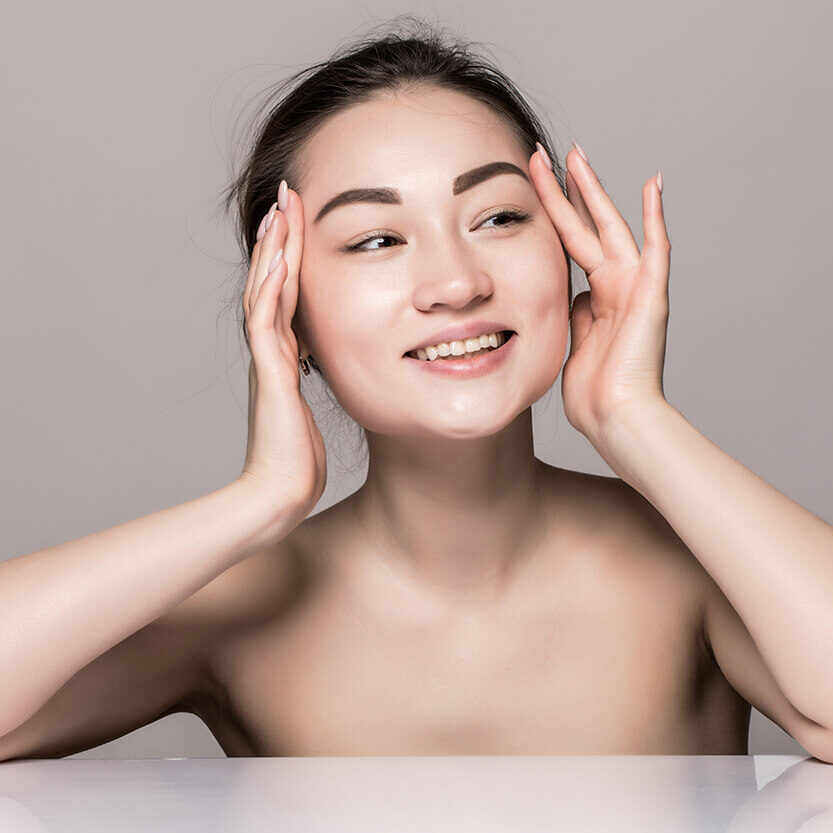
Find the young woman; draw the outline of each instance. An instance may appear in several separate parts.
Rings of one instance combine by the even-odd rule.
[[[426,31],[363,42],[310,69],[265,118],[245,167],[226,195],[239,209],[241,240],[249,265],[241,306],[250,353],[249,449],[237,481],[194,501],[1,564],[0,757],[59,757],[101,744],[168,714],[189,710],[204,719],[228,755],[745,754],[751,703],[822,760],[833,761],[833,529],[706,440],[664,397],[662,380],[668,312],[669,244],[663,215],[661,175],[649,177],[642,189],[644,240],[642,252],[579,146],[551,166],[544,129],[509,79],[465,48]],[[369,456],[368,479],[354,495],[311,517],[326,482],[325,446],[299,383],[311,367],[366,434]],[[566,419],[590,441],[618,477],[599,477],[548,465],[534,457],[531,409],[561,372]],[[586,272],[590,289],[571,299],[570,257]]]

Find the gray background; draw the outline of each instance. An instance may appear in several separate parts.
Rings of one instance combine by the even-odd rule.
[[[833,522],[833,469],[829,246],[831,153],[829,6],[820,2],[572,2],[305,3],[225,2],[42,1],[6,5],[0,38],[3,194],[1,231],[5,278],[0,313],[2,348],[2,558],[21,555],[198,497],[233,480],[242,468],[246,444],[246,366],[228,300],[237,251],[215,201],[228,180],[232,124],[255,94],[396,13],[413,13],[488,45],[498,63],[545,114],[561,157],[578,139],[641,245],[641,185],[658,167],[663,171],[666,218],[672,243],[671,306],[665,379],[666,397],[708,438],[824,520]],[[176,714],[76,757],[224,756],[198,717]],[[554,465],[609,475],[612,471],[562,414],[560,380],[535,408],[536,454]],[[753,710],[750,753],[793,754],[805,751],[767,718]],[[334,465],[320,510],[359,486],[365,470],[349,475]]]

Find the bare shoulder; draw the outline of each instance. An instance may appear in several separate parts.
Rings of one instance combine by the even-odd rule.
[[[558,467],[538,461],[550,480],[552,498],[570,511],[561,511],[561,517],[565,519],[569,517],[585,528],[597,528],[609,521],[613,509],[622,504],[622,482],[618,478],[571,470]]]
[[[703,567],[661,512],[638,491],[619,478],[611,478],[619,507],[614,520],[616,533],[630,550],[648,559],[649,564],[656,567],[664,566],[678,574],[688,584],[701,603],[704,597],[710,578]]]
[[[301,564],[302,548],[299,543],[302,539],[301,524],[286,537],[229,568],[203,589],[206,604],[211,610],[211,625],[226,632],[244,629],[263,618],[272,616],[291,598]]]
[[[612,478],[619,505],[614,522],[615,534],[630,554],[645,569],[645,576],[655,577],[657,593],[666,593],[678,602],[681,620],[695,637],[702,669],[715,670],[714,659],[707,640],[705,628],[706,604],[714,582],[703,566],[659,510],[638,491],[618,477]]]
[[[301,587],[309,578],[309,569],[307,519],[284,538],[227,569],[188,600],[199,619],[200,639],[202,650],[202,671],[200,689],[194,699],[192,711],[208,722],[208,717],[227,697],[226,687],[234,655],[250,635],[280,619],[299,596]]]
[[[619,477],[590,474],[549,467],[558,486],[554,489],[555,498],[564,503],[573,522],[581,539],[599,541],[606,571],[640,583],[658,593],[669,592],[681,598],[702,642],[704,605],[711,578],[666,519],[643,495]]]
[[[562,492],[569,491],[575,498],[577,506],[583,507],[579,513],[587,524],[602,530],[620,545],[621,551],[679,562],[680,566],[702,572],[702,567],[662,514],[642,494],[620,478],[558,469],[558,473],[564,484],[561,488]]]

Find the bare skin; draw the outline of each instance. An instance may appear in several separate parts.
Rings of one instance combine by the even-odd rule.
[[[709,585],[700,563],[669,543],[675,536],[651,506],[619,479],[583,474],[541,464],[547,485],[544,513],[553,520],[498,599],[453,602],[414,577],[404,577],[367,552],[367,537],[355,519],[356,495],[304,521],[280,546],[270,585],[251,560],[247,579],[240,575],[228,593],[228,613],[206,644],[210,646],[203,696],[193,706],[229,756],[403,755],[746,754],[750,705],[726,682],[702,637],[703,599]]]
[[[587,298],[568,309],[566,259],[554,227],[532,182],[530,161],[512,133],[481,103],[447,90],[424,90],[362,103],[328,120],[304,149],[304,174],[295,191],[281,186],[278,211],[258,238],[244,301],[254,360],[250,370],[250,432],[245,473],[234,487],[189,507],[17,563],[5,572],[10,598],[32,592],[31,572],[49,561],[68,565],[66,583],[100,601],[79,579],[82,555],[103,571],[110,550],[126,552],[147,586],[148,605],[129,607],[131,634],[81,669],[34,714],[0,738],[0,757],[64,755],[102,743],[167,714],[189,710],[201,716],[229,755],[636,754],[746,754],[750,700],[789,732],[827,754],[823,726],[802,716],[780,691],[741,621],[704,568],[653,505],[626,482],[547,466],[533,454],[531,406],[553,386],[560,372],[572,320],[568,420],[601,448],[591,424],[627,386],[589,383],[606,341],[590,338]],[[358,493],[308,519],[325,486],[325,451],[309,406],[298,391],[297,355],[313,355],[341,405],[366,431],[370,453],[368,477]],[[429,371],[405,352],[441,340],[441,329],[471,322],[476,331],[513,329],[514,347],[492,371],[466,380]],[[156,575],[142,559],[180,516],[189,530],[212,527],[199,591],[186,598],[181,577],[177,605],[150,622],[147,607],[163,608]],[[397,201],[350,203],[322,212],[342,189],[396,187]],[[182,575],[194,586],[195,546],[188,540],[166,556],[185,559]],[[598,289],[617,264],[586,257],[583,267]],[[35,691],[54,691],[55,676],[42,673]],[[55,642],[35,633],[34,652],[44,653]],[[263,538],[252,555],[235,562],[236,552]],[[509,208],[525,218],[492,226]],[[394,245],[362,248],[387,237]]]
[[[559,239],[531,181],[507,172],[454,194],[455,177],[480,165],[504,160],[527,172],[528,154],[488,107],[452,90],[428,89],[362,103],[330,119],[303,150],[303,172],[277,232],[303,251],[295,328],[300,355],[314,355],[340,404],[365,429],[370,453],[368,477],[358,493],[304,522],[274,549],[275,571],[240,566],[229,614],[208,640],[204,696],[194,705],[229,755],[745,753],[749,708],[721,676],[701,633],[705,574],[651,505],[617,478],[599,478],[545,465],[534,456],[530,406],[552,387],[562,367],[569,326],[567,264]],[[479,318],[499,321],[518,334],[514,352],[496,371],[465,381],[426,373],[403,354],[446,326]],[[349,188],[396,187],[400,203],[350,203],[316,218],[332,196]],[[493,225],[489,218],[507,206],[529,215],[523,223]],[[342,246],[359,242],[363,248],[347,254]],[[267,237],[263,245],[278,250],[279,240]]]

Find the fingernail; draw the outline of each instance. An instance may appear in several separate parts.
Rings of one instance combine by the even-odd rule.
[[[268,231],[273,218],[277,203],[273,203],[273,204],[268,213],[266,217],[265,226],[265,231]]]
[[[589,164],[589,161],[585,153],[579,144],[573,141],[573,145],[583,159]]]
[[[288,187],[285,179],[282,179],[278,191],[278,198],[277,205],[280,211],[285,211],[288,204]]]
[[[264,235],[266,230],[265,226],[266,220],[266,215],[264,215],[259,226],[256,237],[257,240],[260,241]]]
[[[663,181],[661,171],[660,173],[659,169],[656,178],[658,187],[660,194],[662,194],[663,186]]]
[[[545,149],[541,143],[536,141],[536,145],[539,153],[547,165],[552,171],[552,164]]]
[[[274,270],[282,256],[283,248],[280,248],[276,253],[269,265],[267,272],[267,277]]]

